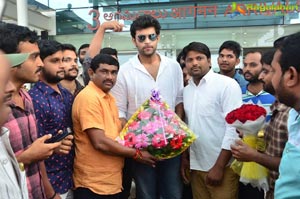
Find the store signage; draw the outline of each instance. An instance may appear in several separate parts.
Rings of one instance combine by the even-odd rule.
[[[123,11],[118,11],[114,13],[103,13],[103,17],[106,21],[117,20],[128,20],[132,21],[139,16],[144,14],[148,14],[158,19],[162,19],[171,17],[177,19],[184,19],[188,17],[194,17],[202,15],[205,19],[207,15],[211,15],[217,18],[218,9],[218,5],[203,5],[199,6],[188,6],[165,9],[147,10],[131,11],[127,10]],[[224,17],[228,17],[233,18],[239,15],[244,16],[249,16],[252,12],[256,15],[274,16],[283,15],[293,12],[300,12],[300,0],[297,0],[296,4],[292,4],[287,0],[284,4],[279,0],[275,2],[260,2],[248,4],[233,2],[227,6],[224,12]],[[88,27],[91,30],[95,30],[99,28],[100,24],[100,13],[97,9],[93,9],[89,11],[89,15],[92,15],[93,25],[89,24]]]
[[[244,4],[240,3],[232,2],[232,4],[228,5],[226,10],[223,16],[227,16],[227,14],[230,14],[231,19],[232,18],[239,15],[250,15],[251,13],[263,15],[268,16],[281,16],[294,12],[299,12],[300,5],[300,1],[298,0],[296,4],[290,4],[289,0],[287,0],[285,4],[282,4],[280,1],[268,3],[264,2],[258,3]]]

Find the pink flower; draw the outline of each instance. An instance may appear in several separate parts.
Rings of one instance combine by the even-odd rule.
[[[165,135],[159,134],[157,134],[153,136],[152,140],[152,144],[154,148],[158,148],[158,149],[163,147],[167,145],[168,143],[164,136]]]
[[[128,126],[128,130],[133,131],[137,130],[139,127],[140,123],[135,121],[134,121]]]
[[[124,137],[125,143],[124,145],[128,147],[133,147],[136,143],[136,137],[134,133],[130,132],[131,133],[127,133]]]
[[[153,117],[154,121],[152,122],[155,122],[158,127],[161,128],[164,126],[165,126],[166,121],[161,117],[159,116],[155,116]]]
[[[180,136],[184,138],[186,137],[186,132],[184,132],[184,131],[180,129],[177,133],[179,137]]]
[[[150,113],[146,111],[142,111],[138,114],[138,118],[141,120],[147,120],[151,117],[151,113]]]
[[[144,132],[148,134],[152,134],[154,133],[159,129],[160,125],[159,123],[154,121],[155,122],[149,122],[144,126],[142,128],[143,132]]]
[[[175,127],[170,126],[172,125],[166,125],[168,126],[164,126],[166,127],[164,128],[167,133],[169,134],[173,134],[173,136],[176,132],[174,128]]]
[[[165,113],[163,114],[167,117],[165,118],[172,118],[174,116],[174,112],[171,110],[167,110],[163,112]]]
[[[146,134],[143,133],[136,136],[136,143],[135,147],[139,149],[145,148],[148,147],[149,143],[148,142],[148,138]]]

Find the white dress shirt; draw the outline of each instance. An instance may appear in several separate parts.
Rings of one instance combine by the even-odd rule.
[[[25,171],[21,171],[19,168],[19,164],[16,159],[15,155],[11,147],[9,139],[9,131],[8,129],[3,127],[4,128],[0,128],[0,198],[7,199],[27,199],[29,198],[28,193]]]
[[[133,57],[128,61],[124,64],[120,66],[116,84],[111,91],[116,100],[119,111],[119,117],[129,119],[134,113],[145,101],[151,97],[151,89],[157,89],[159,90],[163,100],[168,104],[173,111],[175,110],[175,106],[183,101],[183,78],[182,71],[179,65],[176,61],[159,54],[161,60],[156,80],[152,77],[139,60],[137,55]]]
[[[184,107],[188,125],[197,137],[196,141],[190,146],[190,167],[194,170],[207,171],[213,167],[222,149],[230,150],[230,146],[238,137],[238,135],[235,128],[228,125],[225,120],[226,114],[242,105],[242,96],[240,87],[234,79],[227,77],[223,75],[217,74],[210,70],[201,80],[199,84],[196,86],[192,78],[189,82],[189,85],[184,88]]]

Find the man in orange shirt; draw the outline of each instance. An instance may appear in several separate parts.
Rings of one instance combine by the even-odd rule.
[[[110,55],[100,54],[94,57],[88,70],[91,80],[87,86],[78,94],[74,101],[72,112],[73,123],[73,127],[75,134],[75,152],[74,171],[73,176],[75,188],[74,195],[74,199],[91,198],[104,199],[120,199],[119,194],[122,189],[122,170],[124,162],[124,157],[131,157],[141,162],[154,166],[156,159],[147,152],[125,147],[115,141],[121,129],[117,108],[114,97],[108,92],[115,84],[119,68],[119,62]]]

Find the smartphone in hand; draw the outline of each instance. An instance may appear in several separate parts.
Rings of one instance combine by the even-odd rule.
[[[66,128],[68,129],[58,131],[58,133],[54,135],[51,135],[53,136],[49,139],[44,142],[46,143],[53,143],[58,142],[62,140],[69,135],[73,133],[72,132],[70,127]]]

